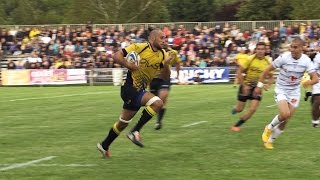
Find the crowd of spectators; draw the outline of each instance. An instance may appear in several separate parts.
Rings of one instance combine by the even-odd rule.
[[[15,30],[5,29],[0,29],[0,40],[1,52],[4,56],[17,55],[24,55],[28,58],[22,61],[10,61],[8,64],[8,69],[38,69],[61,68],[108,68],[121,67],[113,62],[112,55],[114,52],[135,42],[143,42],[147,41],[148,33],[153,27],[147,29],[143,26],[135,27],[130,29],[116,28],[116,26],[101,28],[93,28],[90,24],[82,28],[69,28],[61,27],[54,29],[50,29],[46,27],[36,28],[27,28]],[[267,55],[271,56],[273,59],[281,53],[281,48],[290,43],[291,39],[298,36],[305,40],[305,52],[311,54],[315,51],[315,47],[320,45],[320,26],[313,24],[297,24],[290,26],[282,25],[273,29],[267,29],[264,27],[260,27],[251,31],[247,30],[241,32],[240,28],[233,24],[226,23],[222,26],[218,25],[212,28],[195,26],[192,30],[188,30],[182,25],[178,25],[166,26],[162,29],[168,38],[169,45],[174,49],[178,51],[181,58],[183,67],[198,67],[229,66],[235,64],[234,59],[235,55],[240,51],[244,51],[248,54],[254,53],[256,43],[261,41],[267,43]]]

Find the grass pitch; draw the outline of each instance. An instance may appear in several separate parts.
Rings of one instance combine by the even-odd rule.
[[[277,113],[272,90],[265,93],[261,106],[254,116],[243,127],[241,132],[230,132],[230,127],[238,120],[239,116],[230,114],[230,110],[235,103],[237,90],[230,85],[192,85],[188,86],[173,86],[171,92],[164,121],[164,128],[159,131],[153,129],[155,118],[148,123],[142,130],[142,135],[146,148],[140,148],[129,141],[125,136],[128,131],[138,120],[139,114],[135,117],[133,121],[111,146],[112,156],[109,160],[101,159],[101,155],[96,149],[95,145],[103,139],[114,122],[118,119],[122,104],[119,87],[108,86],[46,87],[0,87],[0,179],[48,179],[52,180],[57,179],[105,179],[109,180],[138,179],[171,179],[245,179],[318,179],[320,175],[319,166],[319,129],[311,128],[310,103],[302,101],[286,130],[276,141],[274,150],[267,150],[262,147],[261,134],[265,126]]]

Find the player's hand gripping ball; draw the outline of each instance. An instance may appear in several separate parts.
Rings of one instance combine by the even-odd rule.
[[[310,81],[310,76],[306,73],[305,73],[301,80],[301,85],[306,88],[311,88],[311,85],[304,84],[308,81]]]
[[[131,51],[133,52],[128,53],[126,57],[126,60],[131,63],[133,63],[138,66],[139,66],[140,58],[140,57],[135,51]]]

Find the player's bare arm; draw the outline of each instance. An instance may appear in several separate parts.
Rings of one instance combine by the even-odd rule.
[[[245,70],[240,64],[237,70],[237,74],[236,75],[238,79],[238,82],[241,86],[242,87],[241,92],[244,95],[248,95],[250,90],[250,87],[244,83],[244,76]]]
[[[262,74],[259,79],[257,86],[254,90],[253,94],[254,96],[258,96],[262,94],[262,88],[264,88],[264,83],[267,78],[271,76],[273,70],[274,72],[275,68],[273,65],[269,65]]]
[[[271,87],[274,82],[274,79],[273,72],[270,72],[269,76],[266,77],[267,81],[268,80],[266,84],[264,85],[263,89],[266,91],[268,91],[270,87]]]
[[[168,54],[165,58],[163,62],[163,65],[164,67],[161,73],[161,77],[162,76],[164,80],[170,80],[171,69],[170,68],[170,60],[174,57],[174,53],[170,52],[168,52]]]
[[[181,66],[179,61],[177,64],[176,62],[176,67],[177,77],[175,77],[179,80],[180,75],[179,71],[180,73]]]

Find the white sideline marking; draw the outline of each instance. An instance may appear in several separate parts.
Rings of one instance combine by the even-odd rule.
[[[51,126],[16,126],[18,127],[14,127],[14,129],[22,129],[31,128],[29,129],[34,128],[48,128]]]
[[[272,104],[274,105],[265,106],[269,108],[269,107],[273,107],[278,105],[276,104]]]
[[[64,167],[89,167],[96,166],[96,164],[30,164],[30,166],[45,167],[59,166]],[[15,164],[0,164],[0,166],[10,166]]]
[[[103,94],[110,93],[110,91],[105,91],[107,92],[92,92],[88,93],[76,94],[72,94],[60,95],[54,96],[42,97],[26,98],[19,99],[15,99],[0,101],[1,102],[10,102],[21,101],[32,100],[47,99],[57,98],[66,97],[78,96],[99,94]]]
[[[195,125],[201,124],[202,123],[206,123],[208,121],[198,121],[200,122],[196,122],[191,124],[184,125],[181,127],[189,127]]]
[[[32,166],[41,166],[48,167],[55,166],[70,167],[89,167],[96,166],[96,164],[37,164],[39,165],[35,164]]]
[[[7,167],[1,168],[0,171],[4,171],[8,170],[22,167],[27,166],[29,166],[39,162],[44,161],[50,160],[56,157],[57,156],[50,156],[40,159],[35,160],[26,162],[25,163],[21,163],[13,164]]]

